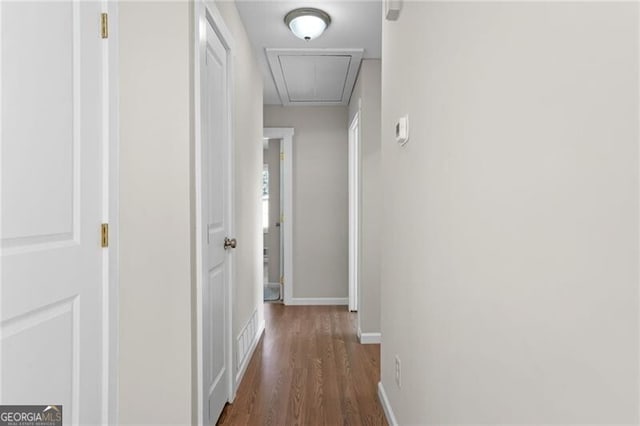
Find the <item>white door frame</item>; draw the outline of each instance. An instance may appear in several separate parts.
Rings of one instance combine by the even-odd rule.
[[[354,116],[349,127],[348,146],[348,168],[349,202],[349,273],[348,277],[349,285],[349,311],[358,311],[359,305],[359,300],[360,258],[359,254],[360,248],[360,140],[360,110]]]
[[[293,142],[294,128],[263,128],[263,135],[264,138],[281,140],[281,150],[283,157],[281,164],[281,203],[283,207],[281,213],[281,226],[283,253],[281,258],[284,263],[281,272],[283,276],[284,296],[284,304],[289,305],[292,303],[294,286],[292,257],[293,251],[293,183]]]
[[[235,235],[234,214],[234,173],[233,98],[233,62],[234,40],[214,2],[210,0],[196,0],[193,7],[194,21],[193,47],[194,51],[193,77],[194,125],[194,181],[195,192],[194,196],[195,222],[195,262],[196,328],[196,346],[197,396],[196,400],[197,424],[204,424],[204,398],[203,385],[204,381],[203,309],[202,293],[204,280],[202,269],[204,263],[203,252],[203,243],[199,236],[203,234],[204,224],[202,214],[202,145],[203,125],[202,114],[204,99],[201,95],[201,76],[204,76],[207,20],[217,34],[227,53],[227,107],[229,148],[228,153],[228,182],[231,189],[227,211],[229,220],[228,224],[230,235]],[[233,372],[237,368],[234,364],[232,335],[233,325],[233,282],[235,278],[235,268],[232,253],[228,261],[228,278],[225,284],[228,301],[225,336],[227,346],[226,357],[228,388],[228,401],[232,403],[236,392]]]
[[[108,123],[103,142],[103,161],[106,166],[103,178],[103,192],[105,199],[103,203],[103,223],[109,223],[109,248],[103,252],[105,269],[103,272],[107,277],[109,287],[104,290],[104,307],[106,319],[104,323],[103,338],[107,347],[103,367],[106,374],[103,391],[106,396],[107,403],[103,410],[102,417],[107,424],[118,424],[118,383],[119,323],[118,319],[119,293],[119,139],[119,100],[118,96],[119,84],[119,47],[118,2],[113,0],[105,0],[103,10],[108,13],[110,26],[108,36],[104,41],[103,58],[107,74],[103,109],[107,115],[106,119]]]

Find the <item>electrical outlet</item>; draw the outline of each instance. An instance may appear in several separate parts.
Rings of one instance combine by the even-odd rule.
[[[401,386],[401,363],[400,359],[398,355],[396,355],[395,358],[395,380],[398,387],[399,389]]]

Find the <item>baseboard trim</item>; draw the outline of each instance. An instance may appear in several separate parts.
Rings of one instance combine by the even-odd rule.
[[[265,321],[263,320],[258,326],[258,327],[249,348],[245,353],[242,361],[238,368],[238,371],[235,378],[235,385],[234,389],[238,389],[239,386],[257,346],[265,330]]]
[[[360,328],[359,330],[358,328],[357,335],[360,343],[363,344],[381,344],[381,333],[379,332],[371,332],[363,333]]]
[[[292,298],[287,305],[309,306],[330,305],[348,305],[348,298]]]
[[[387,421],[390,426],[398,426],[398,423],[396,419],[389,401],[383,386],[382,382],[378,382],[378,396],[386,417]]]

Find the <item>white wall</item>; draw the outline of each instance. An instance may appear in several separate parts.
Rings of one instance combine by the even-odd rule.
[[[119,424],[190,424],[193,396],[191,385],[192,361],[191,320],[191,246],[190,175],[191,125],[190,121],[191,93],[190,47],[191,33],[190,19],[191,7],[187,2],[123,2],[119,4],[120,100],[120,206],[119,393]]]
[[[264,127],[292,127],[296,130],[293,139],[293,238],[294,298],[346,298],[348,294],[348,235],[347,124],[348,113],[346,107],[283,107],[266,105],[264,109]]]
[[[261,196],[262,190],[263,144],[262,77],[254,57],[252,48],[234,2],[218,2],[218,8],[234,40],[233,66],[234,96],[234,122],[233,126],[234,138],[235,160],[234,168],[235,226],[238,244],[234,254],[235,277],[234,282],[233,330],[234,343],[256,310],[258,324],[263,321],[263,244]],[[234,354],[238,348],[234,346]]]
[[[382,382],[400,424],[637,424],[639,404],[638,249],[638,5],[634,3],[579,2],[404,2],[399,21],[383,23],[382,157],[384,190],[384,240],[382,255]],[[405,149],[395,143],[393,133],[395,118],[409,113],[411,136]],[[395,386],[394,356],[401,356],[402,388]]]
[[[359,121],[361,130],[360,137],[360,181],[361,185],[360,208],[360,295],[358,316],[360,329],[364,333],[380,333],[380,274],[381,228],[382,188],[380,159],[381,151],[380,119],[381,109],[381,61],[376,59],[366,59],[362,61],[359,75],[349,105],[349,124],[360,109]]]

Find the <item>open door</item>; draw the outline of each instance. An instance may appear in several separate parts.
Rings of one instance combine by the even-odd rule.
[[[108,43],[102,2],[60,1],[23,2],[0,2],[0,91],[2,95],[0,148],[1,152],[1,210],[0,405],[57,405],[49,409],[61,414],[65,424],[109,424],[109,361],[111,330],[110,318],[109,253],[107,227],[102,225],[108,219],[110,174],[108,166],[110,114]]]

